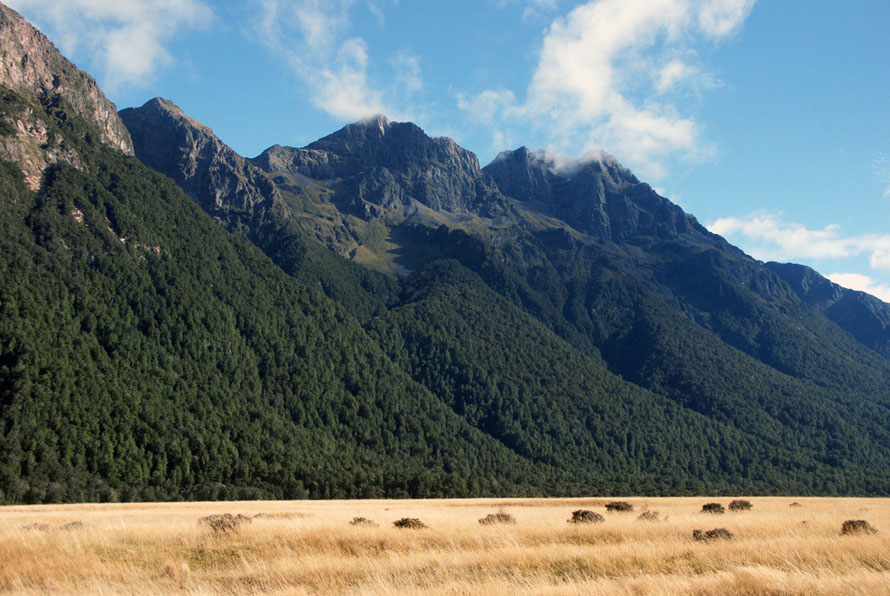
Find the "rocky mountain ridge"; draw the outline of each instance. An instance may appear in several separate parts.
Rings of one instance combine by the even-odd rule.
[[[32,152],[46,163],[36,194],[23,183],[27,162],[0,162],[0,428],[0,501],[13,503],[106,500],[644,494],[886,494],[890,489],[890,362],[817,311],[776,272],[706,230],[607,156],[572,163],[524,150],[507,153],[491,175],[452,141],[427,137],[418,127],[378,118],[350,125],[303,149],[275,147],[256,160],[245,159],[167,100],[124,111],[139,160],[104,143],[99,124],[58,100],[0,86],[3,118],[28,110],[53,139],[41,145],[0,125],[1,142]],[[48,54],[44,70],[62,58]]]
[[[504,194],[518,199],[531,208],[566,222],[576,229],[604,241],[621,242],[640,236],[663,238],[687,233],[693,229],[698,233],[708,233],[695,220],[669,201],[659,196],[646,184],[640,183],[633,174],[609,155],[577,160],[559,158],[542,151],[534,152],[522,147],[514,151],[505,151],[482,170],[492,177]]]
[[[3,140],[0,144],[0,155],[21,165],[27,184],[33,189],[39,187],[41,175],[49,164],[60,161],[82,168],[83,162],[72,147],[65,145],[59,135],[52,132],[37,114],[42,108],[55,114],[64,121],[68,110],[96,127],[103,142],[124,152],[133,155],[133,149],[128,130],[120,120],[115,105],[106,98],[93,78],[78,69],[61,55],[49,39],[23,19],[18,13],[0,3],[0,84],[9,91],[19,94],[36,104],[28,105],[27,101],[2,115],[3,119],[15,136],[15,141]]]
[[[120,117],[131,132],[136,155],[151,167],[174,177],[189,196],[214,218],[230,227],[263,222],[280,199],[278,190],[265,175],[215,136],[212,130],[187,116],[173,102],[156,97],[138,109],[130,108],[120,111]]]
[[[859,341],[890,359],[890,305],[867,293],[851,290],[832,282],[811,268],[799,264],[770,262],[765,265],[787,282],[803,300],[847,331]]]
[[[504,199],[480,170],[478,161],[473,153],[462,148],[449,138],[430,138],[414,123],[394,123],[382,115],[352,124],[301,149],[273,146],[252,161],[272,176],[284,172],[332,183],[336,194],[335,200],[343,210],[366,219],[380,215],[385,211],[411,205],[415,201],[430,209],[458,215],[475,214],[485,217],[494,217],[505,214],[507,210]]]

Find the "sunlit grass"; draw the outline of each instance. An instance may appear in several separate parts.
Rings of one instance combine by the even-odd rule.
[[[702,504],[709,501],[730,502],[729,498],[623,498],[635,505],[632,513],[608,513],[603,506],[611,499],[257,502],[0,507],[0,589],[21,593],[117,594],[180,592],[192,594],[229,593],[483,594],[487,593],[602,594],[677,593],[708,594],[890,594],[890,506],[889,499],[821,499],[751,498],[752,511],[719,515],[700,514]],[[215,532],[197,520],[213,513],[241,514],[253,518],[233,531]],[[865,519],[881,531],[876,535],[840,536],[841,523],[848,519]],[[735,535],[730,541],[696,542],[691,538],[693,529],[707,530],[724,526]],[[603,524],[568,524],[572,510],[585,508],[605,515]],[[500,510],[513,516],[517,523],[480,525],[477,520]],[[427,529],[396,529],[392,522],[405,517],[422,519]],[[667,521],[636,521],[643,510],[657,510]],[[351,526],[353,517],[367,517],[379,526]],[[803,507],[788,507],[796,499]]]

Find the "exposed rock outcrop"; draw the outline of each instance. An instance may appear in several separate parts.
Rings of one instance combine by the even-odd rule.
[[[9,97],[3,118],[8,126],[7,133],[0,140],[0,157],[16,162],[21,166],[27,183],[33,189],[38,188],[43,170],[51,163],[63,161],[83,170],[82,159],[56,135],[50,132],[36,111],[41,109],[61,121],[68,119],[68,110],[97,128],[104,143],[133,155],[132,143],[128,132],[118,116],[115,105],[105,97],[93,78],[78,69],[60,54],[53,44],[41,33],[25,21],[18,13],[0,3],[0,85],[24,98],[34,105],[18,105],[9,110]]]
[[[622,242],[640,236],[665,238],[693,231],[707,233],[692,216],[685,214],[682,209],[655,193],[649,185],[639,182],[635,176],[612,157],[606,154],[575,160],[564,159],[544,151],[531,152],[525,146],[513,151],[504,151],[482,171],[491,176],[505,195],[520,200],[530,208],[566,222],[578,230],[592,235],[604,241]]]
[[[230,227],[246,222],[263,222],[275,204],[278,194],[275,185],[259,170],[216,137],[211,129],[187,116],[173,102],[156,97],[139,108],[129,108],[121,111],[120,115],[132,135],[136,154],[144,163],[172,178],[206,211],[219,221]]]
[[[490,179],[482,173],[476,156],[447,137],[431,138],[413,123],[394,123],[381,115],[371,119],[351,124],[301,149],[275,145],[251,161],[269,173],[286,172],[336,184],[337,203],[339,208],[366,219],[379,215],[382,211],[410,205],[413,200],[433,210],[447,212],[453,215],[476,214],[486,217],[502,215],[507,211],[506,202]]]

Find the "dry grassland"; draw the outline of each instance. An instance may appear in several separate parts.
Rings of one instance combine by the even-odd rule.
[[[611,499],[483,500],[186,503],[0,507],[0,591],[19,593],[109,594],[158,593],[218,594],[319,593],[390,594],[651,594],[890,594],[890,499],[751,498],[752,511],[710,516],[699,511],[708,500],[729,504],[730,498],[622,498],[634,504],[633,513],[608,513],[603,506]],[[198,518],[215,513],[243,514],[254,519],[230,532],[214,532]],[[881,532],[873,535],[839,536],[843,520],[866,519]],[[730,541],[697,542],[692,539],[693,529],[707,529],[726,527],[736,536]],[[585,508],[605,515],[603,524],[567,524],[573,510]],[[477,519],[500,510],[513,515],[515,525],[480,525]],[[394,529],[393,521],[405,517],[419,518],[430,527],[418,530]],[[668,516],[664,522],[636,521],[647,508]],[[354,527],[348,523],[356,516],[370,518],[380,526]],[[788,507],[796,499],[802,507]]]

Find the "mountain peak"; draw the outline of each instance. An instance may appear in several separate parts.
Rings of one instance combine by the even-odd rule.
[[[0,3],[0,85],[42,106],[50,117],[63,121],[70,115],[76,115],[96,127],[103,142],[129,154],[133,154],[132,142],[126,128],[119,118],[114,104],[106,98],[93,78],[78,69],[62,55],[49,40],[16,12]],[[2,143],[0,155],[5,159],[17,162],[22,168],[26,181],[33,190],[39,187],[43,171],[49,164],[64,161],[76,167],[83,168],[82,157],[69,147],[58,151],[48,150],[47,146],[56,142],[49,138],[53,134],[30,108],[14,109],[3,116],[16,132],[13,138]]]
[[[253,218],[262,219],[274,203],[277,193],[273,186],[260,171],[215,136],[211,128],[189,117],[175,104],[167,99],[156,97],[138,108],[128,108],[119,112],[130,131],[137,155],[144,163],[174,179],[194,200],[219,221],[228,225]]]
[[[363,125],[369,128],[376,128],[381,134],[385,134],[387,130],[391,127],[392,121],[382,114],[377,114],[366,119],[360,120],[353,124],[359,126]]]
[[[632,183],[639,182],[629,169],[625,167],[613,156],[605,151],[597,150],[589,151],[578,158],[572,158],[544,149],[538,149],[533,151],[523,146],[513,151],[508,150],[500,152],[490,165],[498,163],[503,164],[513,162],[539,171],[558,178],[570,178],[582,171],[587,171],[614,179]]]
[[[164,116],[178,122],[181,122],[191,127],[207,133],[213,135],[212,129],[188,116],[180,107],[173,102],[167,99],[159,97],[155,97],[144,104],[139,110],[145,114],[153,113],[160,116]],[[121,112],[127,112],[133,108],[126,109]]]
[[[592,151],[577,159],[565,157],[545,150],[531,151],[524,146],[516,150],[503,152],[482,170],[493,178],[503,193],[524,203],[528,208],[562,220],[576,229],[604,240],[618,242],[641,236],[664,237],[688,231],[693,218],[642,183],[610,154],[600,151]]]

